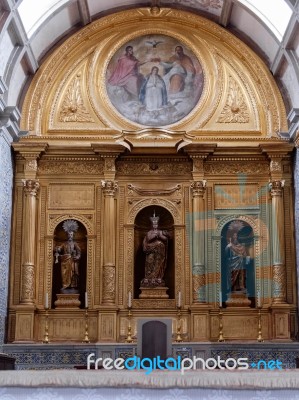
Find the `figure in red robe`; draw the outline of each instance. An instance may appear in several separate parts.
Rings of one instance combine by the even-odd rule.
[[[138,67],[143,64],[134,55],[132,46],[127,46],[125,50],[125,54],[119,58],[118,62],[108,81],[110,85],[124,88],[128,93],[137,98],[138,98],[141,85],[144,79],[143,75],[138,72]]]

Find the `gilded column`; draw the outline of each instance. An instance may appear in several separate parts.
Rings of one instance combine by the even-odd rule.
[[[115,304],[116,296],[115,297],[116,287],[115,289],[116,281],[115,261],[116,257],[115,250],[116,252],[116,227],[115,204],[115,197],[118,187],[118,183],[113,180],[102,180],[102,188],[104,195],[104,219],[103,217],[104,224],[103,247],[103,295],[102,304]]]
[[[199,181],[194,181],[191,185],[193,199],[192,200],[193,207],[192,226],[192,281],[193,303],[206,303],[206,283],[204,259],[204,229],[205,219],[204,197],[206,182],[204,179]]]
[[[22,264],[21,297],[21,304],[34,304],[35,292],[34,293],[35,279],[35,260],[36,238],[35,232],[36,232],[36,211],[37,194],[40,186],[38,181],[33,179],[29,179],[27,180],[23,180],[24,190],[23,223],[22,248]]]
[[[286,302],[286,278],[285,255],[285,246],[284,223],[283,189],[284,181],[280,180],[273,180],[270,184],[270,191],[272,199],[272,243],[273,265],[273,302],[274,304]]]

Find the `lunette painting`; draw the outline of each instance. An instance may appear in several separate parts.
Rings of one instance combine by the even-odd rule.
[[[147,35],[136,38],[125,44],[116,51],[109,62],[106,73],[106,86],[109,99],[120,114],[131,121],[142,125],[155,127],[170,125],[181,120],[191,112],[198,102],[202,94],[204,83],[204,77],[202,67],[192,50],[175,38],[164,35]]]

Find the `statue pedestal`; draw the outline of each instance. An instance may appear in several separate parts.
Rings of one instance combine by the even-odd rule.
[[[79,308],[81,303],[79,300],[79,294],[57,294],[57,299],[54,303],[55,307],[58,308],[78,309]]]
[[[249,307],[251,303],[251,300],[249,300],[246,293],[242,292],[233,292],[230,294],[230,298],[226,301],[226,306],[229,307]]]
[[[168,287],[157,287],[153,288],[147,287],[140,287],[141,293],[139,296],[140,299],[168,299],[169,297],[170,296],[166,293],[168,289]]]

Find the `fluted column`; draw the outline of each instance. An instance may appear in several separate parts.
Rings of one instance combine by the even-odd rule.
[[[116,230],[115,203],[115,195],[118,188],[118,183],[113,180],[102,180],[102,188],[104,195],[104,224],[103,247],[103,304],[115,304],[116,278],[115,264],[116,254],[115,255],[116,247],[116,236],[115,238]]]
[[[193,299],[193,303],[206,303],[206,283],[204,259],[204,228],[205,220],[204,216],[205,214],[204,201],[203,197],[205,192],[206,180],[201,180],[199,181],[195,181],[191,184],[193,207],[192,230],[192,281]]]
[[[22,272],[21,295],[21,304],[34,304],[35,292],[34,294],[35,278],[35,259],[36,237],[35,233],[36,231],[36,210],[37,194],[40,186],[38,180],[23,180],[24,188],[23,221],[22,251]]]
[[[272,244],[273,266],[273,303],[286,303],[286,278],[285,255],[285,246],[284,223],[283,189],[284,181],[279,180],[275,180],[270,183],[270,191],[272,199]]]

